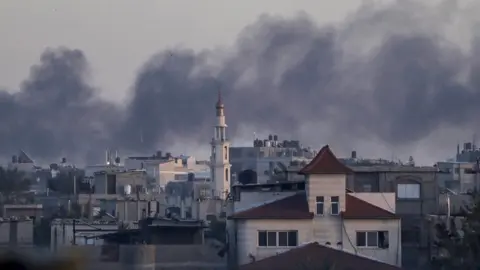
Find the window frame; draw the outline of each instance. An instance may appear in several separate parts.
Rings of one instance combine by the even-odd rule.
[[[340,197],[338,196],[331,196],[330,199],[330,214],[336,216],[340,214]],[[337,207],[337,212],[335,213],[333,213],[333,205],[336,205]],[[336,200],[335,201],[332,199],[336,198]]]
[[[258,231],[257,232],[257,247],[262,248],[290,248],[297,247],[298,245],[298,230],[282,230],[278,231],[264,230],[260,230]],[[286,238],[285,240],[287,241],[286,245],[280,245],[280,236],[281,232],[286,234]],[[271,236],[274,232],[275,236],[275,245],[269,245],[269,233]],[[265,245],[261,245],[260,240],[260,235],[261,233],[265,233],[265,238],[266,236],[265,242],[266,240]],[[292,234],[295,234],[295,244],[291,244],[290,242]]]
[[[389,232],[387,231],[356,231],[355,240],[355,245],[357,248],[376,249],[388,249],[389,247]],[[376,243],[374,246],[369,240],[369,234],[372,235],[372,233],[374,233],[376,238]],[[359,234],[363,234],[364,236],[364,241],[365,245],[360,245],[358,244]],[[381,244],[380,242],[381,234],[383,234],[383,238],[386,243]]]
[[[421,185],[418,183],[398,183],[396,187],[396,195],[397,199],[408,200],[416,200],[421,199]],[[411,188],[415,187],[415,189]]]
[[[325,197],[323,196],[316,196],[316,207],[315,212],[317,216],[324,216],[325,214]],[[322,209],[321,213],[318,213],[319,205],[321,205],[321,208],[319,209]]]

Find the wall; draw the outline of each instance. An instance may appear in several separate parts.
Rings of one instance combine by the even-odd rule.
[[[238,263],[241,264],[249,263],[250,259],[249,254],[252,254],[258,260],[271,256],[278,254],[276,253],[287,251],[293,247],[258,247],[258,232],[263,230],[272,231],[298,230],[298,244],[300,244],[312,241],[312,224],[311,220],[239,220],[237,223],[237,255]]]
[[[344,249],[348,250],[354,253],[368,257],[394,265],[401,266],[402,261],[401,248],[401,233],[400,220],[344,220],[344,225],[343,240],[342,242]],[[356,231],[388,231],[389,239],[389,248],[387,249],[366,247],[356,247]]]
[[[33,221],[22,221],[20,222],[8,222],[0,223],[0,244],[1,246],[5,245],[9,245],[9,243],[15,243],[19,246],[25,246],[25,245],[29,246],[33,245]],[[12,235],[11,234],[11,230],[15,231],[12,227],[16,226],[16,241],[15,239],[11,239]]]
[[[331,215],[331,209],[330,196],[339,196],[340,206],[340,212],[345,211],[345,201],[346,175],[335,175],[309,175],[307,182],[307,197],[310,211],[316,214],[316,196],[324,196],[324,209],[325,215],[321,216],[314,215],[313,224],[313,239],[318,242],[324,244],[327,242],[333,243],[337,243],[341,241],[341,220],[340,215]]]

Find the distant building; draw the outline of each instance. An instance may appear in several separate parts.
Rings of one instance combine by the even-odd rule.
[[[186,156],[182,155],[177,157],[172,156],[168,151],[164,156],[162,151],[157,151],[157,153],[151,156],[142,156],[128,157],[125,161],[125,170],[144,170],[147,174],[147,175],[159,188],[164,189],[168,182],[173,181],[187,181],[190,174],[196,174],[201,175],[209,172],[209,165],[197,162],[195,158],[191,156]]]
[[[258,183],[265,183],[288,169],[292,165],[306,164],[316,155],[315,151],[302,146],[299,141],[290,141],[286,140],[280,141],[278,135],[269,135],[266,140],[254,139],[252,147],[230,147],[230,161],[232,165],[232,173],[238,183],[248,181],[243,179],[242,174],[246,171],[254,172],[256,177],[249,177],[254,179]]]
[[[8,168],[15,169],[25,172],[29,173],[34,171],[35,169],[35,163],[32,158],[28,155],[27,155],[25,151],[21,150],[18,151],[20,152],[16,155],[12,156],[12,161],[8,164]]]

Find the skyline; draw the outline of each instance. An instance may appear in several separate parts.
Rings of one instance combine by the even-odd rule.
[[[227,121],[231,127],[231,137],[244,144],[254,133],[263,134],[276,133],[283,137],[297,138],[316,148],[328,142],[345,155],[354,149],[364,156],[406,156],[413,155],[418,160],[428,162],[445,158],[454,153],[457,141],[468,140],[478,129],[472,127],[476,110],[474,103],[480,96],[480,90],[474,75],[468,82],[468,69],[477,67],[475,55],[467,52],[469,38],[457,33],[452,37],[449,31],[452,22],[473,25],[467,13],[450,2],[434,8],[408,2],[387,6],[364,6],[345,21],[328,26],[319,24],[314,12],[283,16],[264,16],[241,23],[247,25],[235,39],[232,33],[211,40],[223,40],[223,45],[190,42],[184,46],[166,45],[144,54],[153,55],[146,61],[136,56],[137,65],[111,62],[112,66],[127,66],[131,69],[141,66],[134,79],[127,76],[126,69],[111,71],[119,86],[113,86],[103,74],[104,82],[100,82],[96,55],[94,38],[86,49],[69,44],[59,44],[67,47],[59,50],[57,44],[44,44],[52,48],[42,53],[41,60],[28,76],[13,74],[22,61],[4,61],[16,67],[12,71],[1,65],[0,85],[12,93],[15,78],[29,78],[20,84],[21,91],[14,95],[3,92],[1,96],[5,126],[0,131],[4,141],[0,142],[6,150],[21,148],[34,155],[59,156],[85,149],[83,157],[91,155],[85,145],[97,150],[114,145],[143,152],[166,145],[190,143],[194,149],[200,145],[208,151],[207,143],[213,124],[216,87],[225,88]],[[15,59],[13,44],[0,47],[1,56],[11,55]],[[125,92],[108,92],[113,88],[130,89],[129,100],[124,99]],[[138,145],[140,132],[146,136],[147,145]],[[21,136],[29,128],[35,139]],[[53,148],[41,148],[53,143],[58,144]],[[11,145],[12,139],[19,140],[19,145]],[[72,118],[79,127],[71,127]],[[66,12],[60,7],[53,12]],[[112,103],[112,95],[120,99]],[[30,115],[35,115],[39,121],[32,120]],[[260,103],[258,96],[266,98]],[[50,129],[58,131],[53,136]],[[139,22],[136,27],[147,25]]]

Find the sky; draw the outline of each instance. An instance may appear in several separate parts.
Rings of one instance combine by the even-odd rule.
[[[295,73],[289,82],[282,71],[283,80],[278,87],[274,71],[262,73],[270,82],[254,77],[255,86],[241,84],[249,67],[255,65],[255,57],[268,60],[269,54],[262,51],[261,46],[275,45],[268,33],[278,29],[279,37],[294,37],[300,41],[295,44],[281,39],[276,43],[286,47],[274,52],[277,58],[302,48],[329,65],[323,71],[338,74],[325,79],[335,81],[335,88],[351,87],[352,79],[368,75],[375,89],[384,88],[390,82],[401,84],[416,72],[405,71],[417,57],[427,55],[419,65],[433,69],[438,63],[442,68],[422,76],[435,76],[424,82],[420,77],[411,80],[426,83],[443,90],[429,99],[445,104],[452,100],[451,89],[461,88],[461,95],[454,97],[461,102],[475,99],[467,94],[478,89],[476,82],[463,83],[461,87],[440,78],[469,77],[452,71],[456,68],[463,69],[463,63],[471,64],[467,52],[474,47],[471,38],[476,8],[459,8],[474,1],[420,1],[410,0],[373,12],[368,8],[395,2],[387,0],[368,1],[352,0],[321,1],[315,0],[247,0],[241,1],[207,0],[198,1],[172,0],[113,1],[97,0],[68,1],[60,0],[1,0],[0,8],[0,89],[9,93],[0,95],[0,104],[12,105],[18,100],[33,112],[40,112],[31,102],[42,97],[37,90],[66,78],[76,77],[63,86],[78,89],[84,106],[78,110],[86,116],[78,118],[90,121],[100,118],[119,134],[143,127],[138,125],[140,113],[166,113],[145,100],[150,96],[166,99],[172,97],[157,89],[166,82],[182,88],[211,87],[210,77],[235,89],[226,99],[233,111],[243,111],[232,101],[241,98],[240,93],[256,94],[257,87],[282,88],[282,98],[297,99],[287,92],[298,86],[309,88],[327,87],[312,79]],[[330,141],[345,156],[354,148],[360,155],[407,159],[410,154],[426,165],[454,154],[456,143],[471,139],[478,128],[471,128],[472,121],[463,119],[475,110],[468,105],[461,113],[450,111],[443,114],[443,106],[423,106],[413,101],[408,88],[421,87],[417,84],[394,86],[389,94],[373,92],[378,100],[371,109],[359,107],[365,115],[376,113],[385,117],[376,121],[387,123],[376,127],[355,115],[356,102],[343,100],[337,102],[353,110],[345,115],[329,110],[317,112],[325,114],[321,120],[306,117],[307,109],[315,109],[315,103],[300,113],[293,110],[280,114],[298,129],[287,136],[305,138],[315,149]],[[153,146],[158,134],[162,145],[173,145],[176,151],[208,153],[208,145],[165,140],[168,132],[183,135],[193,131],[173,128],[169,131],[150,130],[153,138],[146,138]],[[195,63],[195,68],[210,74],[214,68],[203,68],[203,60],[223,54],[229,55],[222,63],[217,75],[202,75],[186,84],[180,84],[178,74]],[[71,144],[88,144],[88,140],[61,141],[63,148],[47,151],[37,145],[31,147],[32,138],[23,137],[18,140],[26,143],[31,152],[50,158],[84,147]],[[259,131],[257,123],[243,131],[244,125],[232,125],[237,135],[237,144],[244,144],[254,131],[267,136],[269,131]],[[343,51],[338,62],[312,49],[311,44],[323,45],[334,55],[340,47]],[[369,68],[362,68],[359,55],[367,55],[375,42],[380,42],[379,57],[367,56]],[[404,52],[413,58],[390,70],[382,66],[386,60],[397,63]],[[7,130],[21,130],[13,119],[4,129],[4,138],[15,138],[17,133]],[[61,119],[55,123],[60,134],[69,134],[70,122]],[[309,67],[308,58],[286,60],[290,67],[303,63],[298,69]],[[87,102],[91,89],[104,100],[92,105]],[[274,132],[288,132],[271,118],[273,124],[267,126]],[[122,125],[111,120],[119,112],[127,112]],[[106,144],[105,135],[94,135],[95,146]],[[43,133],[38,136],[48,143],[59,139]],[[53,123],[43,121],[33,129],[42,131]],[[74,114],[65,104],[66,115],[75,121],[80,114]],[[144,135],[130,134],[118,142],[131,141],[132,136],[140,137],[143,144]],[[205,111],[202,104],[192,107],[193,114]],[[37,117],[46,120],[52,115],[42,110]],[[275,60],[268,67],[281,69],[282,63]],[[204,119],[191,129],[206,129]],[[198,100],[205,98],[203,94],[187,93]],[[179,64],[164,66],[168,59],[175,59]],[[167,125],[162,117],[158,129],[165,129]],[[246,114],[244,121],[254,121],[255,116]],[[193,115],[174,118],[181,123]],[[439,7],[422,9],[425,2]],[[53,106],[53,101],[44,101],[43,107]],[[90,131],[91,127],[83,124],[78,128]],[[31,121],[18,115],[17,122]],[[439,56],[445,57],[444,62],[434,63]],[[420,132],[401,132],[414,127]],[[331,39],[340,45],[329,48]],[[170,103],[182,107],[181,99]],[[415,122],[413,113],[423,114]],[[280,107],[271,105],[271,111],[277,112]],[[424,117],[439,118],[427,123]],[[329,32],[330,24],[340,30]],[[65,97],[57,93],[56,99],[64,101]],[[325,92],[325,106],[331,97]],[[239,114],[230,117],[240,123]],[[411,37],[401,37],[406,32],[413,33]],[[397,97],[392,95],[402,91],[406,94]],[[395,100],[406,100],[401,105],[395,104]],[[381,72],[388,81],[377,78]],[[297,126],[298,119],[304,119],[305,123]],[[68,48],[49,52],[49,48]],[[322,119],[333,113],[338,113],[329,119]],[[389,78],[395,71],[400,75]],[[346,96],[356,92],[344,92]],[[141,146],[132,144],[131,149]]]
[[[31,0],[1,0],[0,5],[0,35],[2,40],[0,47],[0,85],[9,89],[15,89],[27,76],[31,65],[38,61],[39,56],[46,47],[66,46],[80,49],[85,52],[92,68],[92,82],[101,89],[103,97],[118,101],[125,97],[126,91],[131,85],[137,71],[151,55],[165,48],[181,46],[198,49],[227,46],[234,42],[237,35],[245,26],[256,20],[258,16],[265,13],[286,16],[293,16],[298,12],[307,10],[319,23],[328,23],[341,20],[361,4],[360,0],[319,1],[311,0],[255,0],[235,1],[213,0],[192,1],[184,0],[144,0],[140,1],[122,0],[111,1],[103,0],[84,0],[80,1],[46,0],[39,1]]]

